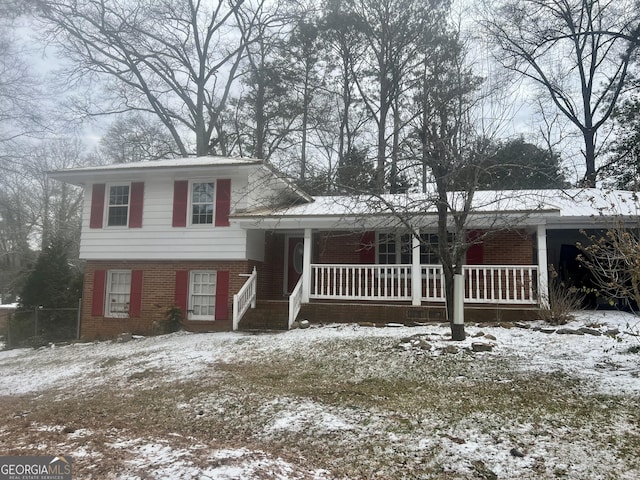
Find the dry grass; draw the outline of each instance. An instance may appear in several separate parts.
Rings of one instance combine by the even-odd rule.
[[[41,395],[2,398],[0,405],[0,450],[7,454],[31,454],[58,449],[63,453],[80,449],[90,454],[75,457],[78,478],[111,478],[127,469],[127,461],[133,459],[136,452],[113,445],[122,439],[170,439],[173,449],[192,449],[192,460],[203,467],[212,464],[208,451],[218,448],[246,448],[279,457],[300,467],[295,478],[311,478],[310,470],[322,468],[331,472],[332,478],[462,478],[448,469],[442,455],[442,442],[468,442],[467,433],[494,438],[500,449],[515,447],[532,456],[538,441],[584,445],[596,452],[606,450],[620,465],[621,471],[640,468],[640,411],[635,396],[590,394],[590,385],[557,373],[524,374],[511,368],[510,359],[466,354],[431,356],[398,351],[393,340],[378,338],[321,342],[313,353],[276,351],[267,357],[209,366],[196,381],[167,382],[161,370],[151,367],[96,389],[81,391],[51,390]],[[531,478],[567,478],[566,466],[548,465],[541,459],[531,465]],[[278,429],[278,420],[293,417],[297,422]],[[100,364],[107,371],[119,362],[115,357]],[[483,478],[477,468],[469,467],[467,478]],[[331,419],[340,419],[335,428],[326,428]],[[616,478],[616,468],[611,467],[611,478]],[[203,445],[200,455],[193,445]],[[604,478],[599,471],[593,478]]]

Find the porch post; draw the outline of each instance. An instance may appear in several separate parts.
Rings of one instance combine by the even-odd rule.
[[[303,258],[302,281],[302,303],[309,303],[311,281],[311,269],[312,247],[312,229],[306,228],[304,231]]]
[[[548,267],[547,242],[546,233],[546,224],[537,225],[537,238],[538,260],[538,300],[541,307],[549,307],[549,290]]]
[[[422,277],[420,261],[420,240],[416,235],[412,235],[412,252],[411,285],[412,306],[420,306],[422,298]]]

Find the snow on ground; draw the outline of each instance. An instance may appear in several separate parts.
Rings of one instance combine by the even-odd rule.
[[[416,327],[370,328],[353,325],[331,325],[275,334],[218,333],[202,334],[180,332],[170,335],[135,339],[127,343],[100,342],[0,351],[0,395],[12,397],[49,391],[82,393],[106,385],[115,385],[135,376],[144,384],[146,372],[162,373],[163,382],[169,382],[215,374],[217,365],[264,358],[284,352],[297,352],[310,356],[319,342],[390,338],[408,355],[442,357],[451,344],[448,325],[433,325]],[[385,417],[372,415],[365,419],[358,410],[327,405],[310,398],[280,397],[264,402],[258,413],[266,419],[262,434],[266,438],[308,434],[313,437],[346,435],[346,439],[369,435],[384,435],[390,449],[396,444],[409,445],[415,454],[440,448],[437,461],[455,478],[465,478],[460,469],[474,469],[482,478],[483,459],[500,479],[522,477],[525,471],[542,471],[544,459],[566,459],[566,463],[556,463],[553,471],[568,478],[596,478],[589,444],[571,440],[573,434],[560,426],[550,433],[539,431],[540,426],[533,423],[505,426],[503,431],[486,431],[472,418],[458,426],[454,436],[449,433],[421,438],[407,438],[401,434],[382,433]],[[574,331],[587,326],[592,334],[557,334],[530,329],[467,325],[467,340],[455,344],[460,350],[470,348],[473,342],[491,343],[494,351],[474,354],[481,358],[505,358],[513,369],[525,372],[561,372],[566,375],[588,381],[590,388],[603,393],[635,397],[640,394],[640,367],[637,354],[628,353],[640,346],[639,317],[619,312],[580,312],[570,324],[559,327]],[[307,470],[268,452],[238,448],[209,450],[204,445],[175,443],[172,438],[121,438],[117,435],[107,446],[112,451],[127,451],[130,469],[115,478],[131,480],[142,478],[192,479],[333,478],[327,469]],[[102,454],[89,446],[94,431],[79,428],[69,436],[75,446],[72,456],[99,461]],[[532,443],[525,458],[514,457],[509,451],[516,436]],[[430,349],[413,348],[416,338],[428,339]],[[598,462],[616,462],[606,451],[598,453]],[[637,478],[638,470],[629,473],[619,472],[618,479]],[[34,427],[45,432],[61,427],[42,425]],[[204,468],[195,460],[203,455],[209,459]],[[549,326],[534,321],[532,327]],[[621,433],[629,427],[621,421]],[[460,466],[460,457],[470,460]],[[355,351],[353,363],[359,362]]]
[[[164,336],[140,338],[124,343],[98,342],[46,347],[39,349],[17,349],[0,352],[0,392],[11,395],[27,394],[57,387],[79,386],[89,388],[149,370],[162,370],[167,380],[197,377],[205,366],[213,366],[217,362],[229,363],[249,357],[257,358],[275,351],[307,350],[314,343],[335,339],[351,339],[381,337],[399,339],[420,334],[442,336],[440,341],[432,339],[433,354],[437,354],[439,348],[451,344],[447,337],[449,330],[447,324],[441,326],[373,328],[350,325],[336,325],[265,335],[238,333],[193,334],[184,332]],[[623,312],[578,312],[576,319],[558,328],[574,329],[595,325],[603,336],[550,334],[526,329],[467,326],[467,340],[455,344],[462,348],[469,347],[474,341],[483,341],[483,337],[473,337],[478,331],[496,336],[494,351],[484,355],[511,355],[522,359],[516,366],[524,371],[559,371],[585,378],[593,378],[602,391],[640,393],[640,367],[636,356],[627,354],[628,349],[640,345],[640,318]],[[620,334],[609,336],[603,333],[618,329]],[[533,322],[532,326],[543,326],[543,322]]]

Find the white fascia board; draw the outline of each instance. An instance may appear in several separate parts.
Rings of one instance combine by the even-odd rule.
[[[341,216],[309,216],[287,217],[265,216],[258,215],[252,216],[241,216],[231,217],[231,222],[244,229],[287,230],[295,230],[309,228],[316,230],[327,230],[360,231],[405,228],[405,224],[398,218],[391,215]],[[552,212],[537,212],[529,214],[517,213],[501,213],[499,217],[491,214],[471,214],[467,223],[468,229],[485,228],[528,227],[546,223],[549,217],[558,216],[558,211]],[[416,227],[428,229],[437,228],[437,215],[413,215],[406,218],[407,222]]]
[[[609,228],[623,224],[628,228],[636,228],[640,227],[640,218],[636,216],[592,216],[588,217],[578,216],[573,217],[560,217],[548,223],[547,228],[552,230],[573,229]]]
[[[61,170],[48,172],[48,176],[53,179],[80,186],[84,186],[88,184],[108,181],[137,180],[143,180],[153,176],[159,176],[173,178],[187,178],[203,176],[213,176],[217,177],[228,176],[237,176],[239,171],[255,168],[260,164],[249,163],[247,164],[223,165],[188,165],[154,168],[144,167],[124,169],[84,170]]]

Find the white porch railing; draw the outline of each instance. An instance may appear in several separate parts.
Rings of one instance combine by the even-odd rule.
[[[439,302],[445,302],[445,284],[443,270],[441,265],[421,265],[422,281],[422,287],[421,298],[424,301]]]
[[[249,307],[256,308],[257,281],[257,272],[254,266],[253,272],[248,275],[248,279],[238,293],[233,295],[233,330],[236,331],[238,329],[239,323],[243,316],[245,314]]]
[[[411,286],[411,265],[391,265],[311,264],[310,299],[410,301],[412,297]],[[537,295],[538,267],[530,265],[523,266],[503,265],[489,266],[463,266],[463,272],[465,279],[465,303],[489,303],[536,304],[538,300]],[[421,265],[422,286],[420,294],[422,301],[437,302],[445,302],[445,282],[441,265]]]
[[[464,266],[463,271],[465,278],[465,301],[472,303],[491,303],[536,304],[538,300],[538,266],[511,266],[507,265],[495,266],[477,265],[479,266]]]
[[[289,299],[289,309],[288,328],[290,329],[298,314],[301,308],[302,302],[302,289],[303,281],[302,276],[297,283],[295,287],[291,293]]]
[[[364,300],[388,300],[392,301],[411,300],[411,265],[365,265],[345,264],[341,265],[329,264],[311,264],[312,283],[310,293],[310,298],[317,299]]]

